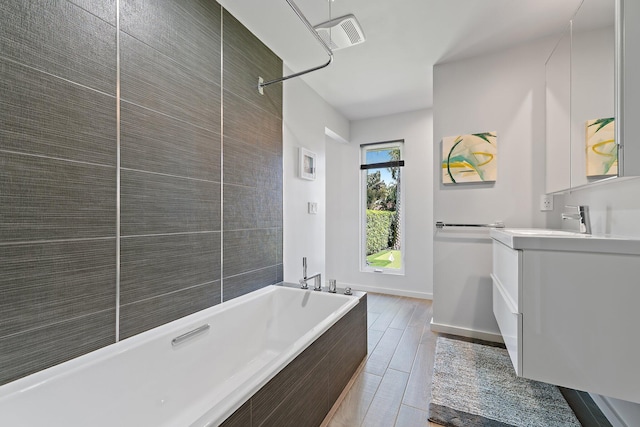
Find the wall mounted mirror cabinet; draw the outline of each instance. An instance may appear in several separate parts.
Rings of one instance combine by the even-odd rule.
[[[558,41],[546,64],[546,193],[560,192],[621,176],[640,176],[640,143],[636,136],[640,130],[640,123],[633,123],[633,118],[640,110],[640,82],[632,77],[640,71],[640,24],[637,19],[640,15],[640,2],[629,0],[584,0],[570,22],[567,30]]]
[[[571,132],[570,106],[571,102],[570,93],[571,80],[570,76],[571,34],[569,26],[557,43],[546,63],[546,168],[546,192],[551,193],[565,190],[570,188],[571,172],[571,146],[570,142]]]

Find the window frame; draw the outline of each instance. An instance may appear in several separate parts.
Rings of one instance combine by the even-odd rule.
[[[404,276],[406,268],[405,243],[405,223],[406,217],[405,210],[405,183],[403,179],[404,157],[404,140],[401,139],[397,140],[374,143],[360,144],[360,166],[366,165],[366,152],[372,149],[397,148],[400,150],[400,160],[399,164],[400,170],[400,233],[402,246],[401,247],[401,269],[381,267],[373,267],[368,265],[366,261],[366,232],[367,220],[366,216],[367,208],[367,181],[368,169],[360,169],[360,195],[359,199],[360,211],[360,228],[359,262],[360,272],[367,273],[398,275]]]

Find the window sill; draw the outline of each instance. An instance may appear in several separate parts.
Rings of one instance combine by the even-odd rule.
[[[371,273],[379,275],[385,275],[404,276],[405,274],[404,269],[400,270],[386,269],[381,269],[365,268],[360,270],[363,273]]]

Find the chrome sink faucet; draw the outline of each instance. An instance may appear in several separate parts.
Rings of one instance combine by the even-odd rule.
[[[565,206],[569,208],[577,209],[578,212],[574,214],[568,213],[562,213],[562,219],[566,220],[570,219],[579,221],[580,232],[584,234],[591,234],[591,227],[589,211],[589,207],[585,205],[581,205],[577,206]]]
[[[314,278],[314,291],[322,291],[322,284],[321,273],[318,273],[310,277],[307,277],[307,258],[303,256],[303,278],[299,280],[300,286],[301,284],[301,289],[308,289],[308,281]]]

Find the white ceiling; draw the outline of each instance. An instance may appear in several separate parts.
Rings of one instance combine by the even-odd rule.
[[[366,36],[367,42],[334,52],[334,62],[328,67],[302,77],[318,94],[350,120],[374,117],[431,107],[433,102],[432,68],[434,64],[457,60],[506,48],[526,41],[560,33],[568,27],[568,21],[582,0],[334,0],[294,0],[312,25],[351,13],[357,17]],[[296,72],[327,62],[328,56],[284,0],[217,0],[282,59],[289,68]]]

